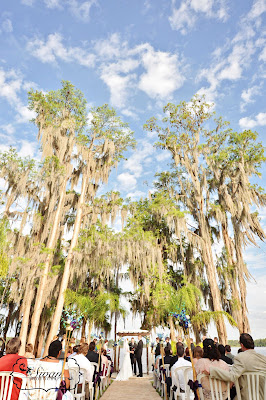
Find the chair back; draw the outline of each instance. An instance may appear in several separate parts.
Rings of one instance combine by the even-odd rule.
[[[254,400],[266,400],[266,371],[265,373],[261,372],[247,372],[240,376],[238,380],[235,383],[238,399],[241,399],[240,386],[246,385],[248,394],[248,398]]]
[[[99,364],[95,362],[91,362],[91,364],[94,368],[95,373],[96,372],[99,372]]]
[[[218,379],[210,378],[210,376],[203,374],[199,374],[197,377],[198,382],[202,385],[202,380],[203,382],[204,378],[206,383],[206,379],[209,383],[210,389],[206,387],[206,390],[210,390],[211,394],[211,400],[219,400],[230,399],[230,382],[225,382]],[[200,400],[201,399],[202,400],[206,399],[204,397],[203,387],[199,387]],[[237,399],[239,399],[240,400],[241,399],[237,397]]]
[[[177,389],[176,391],[178,395],[179,393],[180,395],[180,385],[179,376],[178,372],[182,372],[184,377],[185,389],[185,398],[187,399],[194,398],[194,394],[190,388],[188,384],[189,379],[193,378],[193,371],[191,366],[182,366],[172,369],[172,373],[175,377],[175,381]]]
[[[11,399],[12,391],[14,383],[14,378],[18,378],[21,379],[21,390],[24,390],[26,386],[26,375],[25,375],[21,373],[9,371],[1,371],[0,374],[1,381],[0,388],[0,400],[9,400]]]
[[[85,378],[86,370],[78,367],[79,366],[74,366],[76,367],[71,367],[69,368],[70,382],[70,391],[73,396],[75,400],[78,399],[83,399],[85,400],[85,382],[86,384]],[[81,381],[81,376],[82,378],[82,384]]]

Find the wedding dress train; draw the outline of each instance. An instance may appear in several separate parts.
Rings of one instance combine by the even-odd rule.
[[[131,363],[130,356],[130,352],[127,340],[126,341],[125,339],[123,348],[124,352],[124,357],[121,368],[117,376],[116,380],[121,381],[125,381],[129,379],[129,378],[133,376]]]

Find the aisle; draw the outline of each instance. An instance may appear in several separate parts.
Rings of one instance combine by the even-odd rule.
[[[146,377],[141,378],[131,378],[127,381],[122,382],[120,381],[114,381],[107,390],[101,398],[101,400],[157,400],[161,399],[161,398],[156,391],[152,386],[150,378]]]

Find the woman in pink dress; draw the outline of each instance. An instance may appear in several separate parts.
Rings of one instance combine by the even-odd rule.
[[[220,354],[217,347],[212,339],[205,339],[203,342],[203,358],[199,359],[196,364],[195,368],[197,375],[204,373],[205,371],[209,372],[210,365],[211,366],[219,368],[226,370],[229,370],[229,366],[224,361],[220,360]],[[209,377],[205,376],[207,377],[201,380],[203,390],[204,398],[207,399],[211,399],[211,392],[210,388]],[[226,383],[222,382],[223,398],[224,400],[227,399],[227,393],[226,389],[227,385]]]

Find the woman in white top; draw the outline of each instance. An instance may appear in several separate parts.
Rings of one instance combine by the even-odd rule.
[[[94,371],[94,369],[90,362],[87,358],[86,356],[88,352],[89,346],[87,343],[80,344],[77,350],[77,354],[68,359],[68,364],[69,368],[79,366],[80,369],[82,369],[86,370],[85,376],[81,375],[80,378],[80,382],[78,383],[82,383],[84,377],[86,382],[91,382],[93,377]]]

